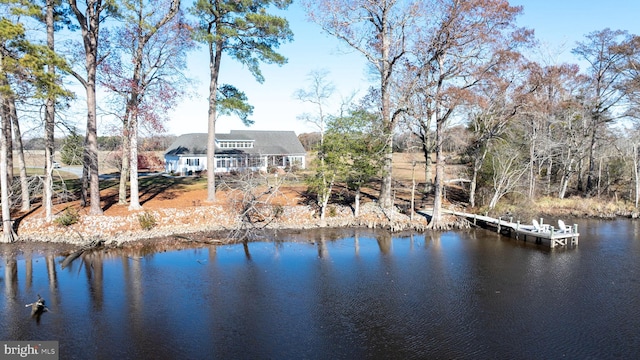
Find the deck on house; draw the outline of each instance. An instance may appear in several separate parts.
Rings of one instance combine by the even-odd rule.
[[[526,241],[531,238],[537,243],[547,245],[552,248],[559,246],[577,245],[579,236],[577,224],[561,229],[544,223],[542,217],[538,224],[521,224],[519,221],[514,223],[512,219],[506,220],[480,215],[448,210],[442,210],[444,214],[449,214],[465,218],[475,226],[494,229],[499,233],[510,236]],[[429,210],[423,210],[422,213],[430,216]],[[534,220],[534,223],[538,222]]]

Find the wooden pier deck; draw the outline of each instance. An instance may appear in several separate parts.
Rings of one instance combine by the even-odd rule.
[[[577,223],[564,229],[559,229],[549,224],[544,224],[541,218],[537,227],[531,224],[522,224],[519,222],[513,222],[511,218],[509,221],[498,218],[449,210],[443,210],[443,214],[449,214],[465,218],[476,226],[493,229],[502,234],[526,241],[529,239],[534,239],[535,243],[547,245],[551,248],[560,246],[577,245],[579,236]],[[421,211],[426,214],[430,215],[428,211]]]

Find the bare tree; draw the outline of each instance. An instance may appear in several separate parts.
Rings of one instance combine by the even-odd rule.
[[[100,203],[99,170],[98,157],[96,103],[96,80],[97,68],[100,61],[99,55],[100,37],[100,26],[106,19],[105,14],[114,9],[115,4],[108,0],[85,0],[82,10],[77,4],[77,0],[68,0],[69,4],[81,30],[84,50],[86,77],[72,71],[72,75],[79,81],[86,91],[87,110],[86,143],[83,162],[83,193],[87,190],[86,181],[89,180],[90,210],[91,215],[99,215],[103,213]]]
[[[470,205],[474,207],[479,173],[489,150],[493,142],[499,140],[507,129],[509,124],[517,115],[523,100],[521,95],[523,78],[518,75],[522,70],[519,56],[514,56],[511,61],[506,61],[487,72],[487,77],[478,85],[475,93],[474,106],[471,106],[470,121],[469,127],[472,132],[473,139],[467,150],[472,162],[472,174],[470,183],[469,200]]]
[[[331,35],[336,37],[363,55],[375,70],[379,78],[379,85],[375,90],[379,99],[382,122],[387,147],[383,157],[384,164],[379,201],[380,207],[387,208],[393,207],[392,192],[392,169],[393,133],[404,109],[395,108],[391,100],[394,89],[394,76],[397,69],[406,57],[410,40],[415,33],[414,26],[418,18],[419,10],[417,4],[409,1],[391,0],[372,1],[366,0],[323,0],[306,2],[309,17]]]
[[[589,91],[587,95],[587,104],[590,114],[589,138],[590,142],[587,173],[587,182],[584,191],[586,195],[590,195],[594,189],[595,183],[596,162],[598,139],[606,126],[619,118],[614,112],[615,107],[624,99],[624,92],[620,91],[623,79],[623,70],[632,49],[629,45],[630,40],[627,31],[613,30],[608,28],[603,30],[590,33],[586,37],[586,41],[578,43],[577,47],[571,52],[589,63],[588,75],[590,79]]]
[[[513,57],[513,53],[517,48],[530,41],[531,31],[515,27],[515,18],[522,11],[522,7],[511,7],[506,0],[488,2],[483,0],[461,1],[457,0],[432,1],[428,10],[423,11],[424,17],[419,40],[412,51],[416,54],[414,67],[421,82],[418,89],[426,94],[426,115],[436,126],[434,148],[436,156],[435,191],[434,195],[433,216],[430,227],[436,229],[441,227],[441,211],[444,188],[444,179],[445,157],[443,150],[444,134],[450,120],[459,107],[472,99],[471,89],[490,73],[491,69]]]
[[[526,162],[523,162],[519,155],[521,155],[517,148],[514,149],[508,142],[501,142],[499,145],[494,147],[491,155],[493,175],[492,177],[493,185],[493,195],[487,208],[494,209],[500,199],[505,195],[513,191],[520,184],[520,180],[527,170]]]
[[[19,175],[21,202],[20,211],[28,211],[31,207],[27,173],[21,132],[17,112],[14,101],[10,101],[9,104],[10,110],[11,126],[15,138],[13,142],[17,151]]]
[[[8,143],[7,136],[2,132],[0,139],[0,197],[2,217],[2,227],[3,231],[1,241],[8,243],[13,242],[15,238],[12,225],[10,203],[10,196],[9,192],[10,184],[8,174],[7,154],[10,150]],[[2,107],[1,116],[1,124],[3,129],[6,123],[11,121],[8,116],[8,109],[4,106],[6,102],[4,94],[0,93],[0,98]],[[4,57],[1,51],[0,54],[0,71],[3,71]]]
[[[124,6],[123,14],[127,31],[122,35],[136,46],[128,48],[131,52],[130,57],[133,67],[128,80],[125,92],[127,97],[124,123],[128,126],[124,131],[128,139],[130,153],[123,155],[123,159],[129,156],[130,172],[130,201],[129,210],[137,210],[141,208],[138,187],[138,123],[144,96],[150,84],[158,74],[159,67],[168,62],[167,56],[161,57],[147,58],[148,52],[147,48],[152,37],[175,17],[179,10],[181,0],[171,0],[168,4],[163,1],[141,1],[123,2]],[[157,44],[160,49],[165,46],[170,47],[166,42]],[[182,29],[179,26],[175,31],[179,33]]]
[[[293,96],[299,101],[312,104],[316,108],[314,114],[305,113],[298,116],[299,119],[316,126],[320,133],[320,143],[322,144],[326,127],[327,119],[328,114],[326,108],[328,102],[335,92],[335,87],[332,83],[327,81],[328,70],[313,70],[307,75],[308,88],[304,89],[299,89],[295,91]]]

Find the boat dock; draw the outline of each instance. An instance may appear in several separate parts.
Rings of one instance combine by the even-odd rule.
[[[526,241],[532,239],[538,244],[548,245],[551,248],[562,246],[577,245],[579,236],[577,224],[560,228],[560,225],[564,225],[560,220],[558,228],[548,224],[544,224],[543,219],[538,220],[533,220],[532,224],[522,224],[518,221],[514,223],[512,217],[508,221],[501,218],[494,218],[487,216],[480,215],[448,210],[443,210],[443,214],[449,214],[465,218],[475,226],[492,229],[501,234],[514,237]]]

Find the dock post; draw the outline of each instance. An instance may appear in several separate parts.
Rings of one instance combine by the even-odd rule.
[[[497,228],[497,232],[500,233],[501,231],[501,217],[498,218]]]
[[[474,226],[478,225],[476,224],[477,214],[474,214],[473,221]]]

